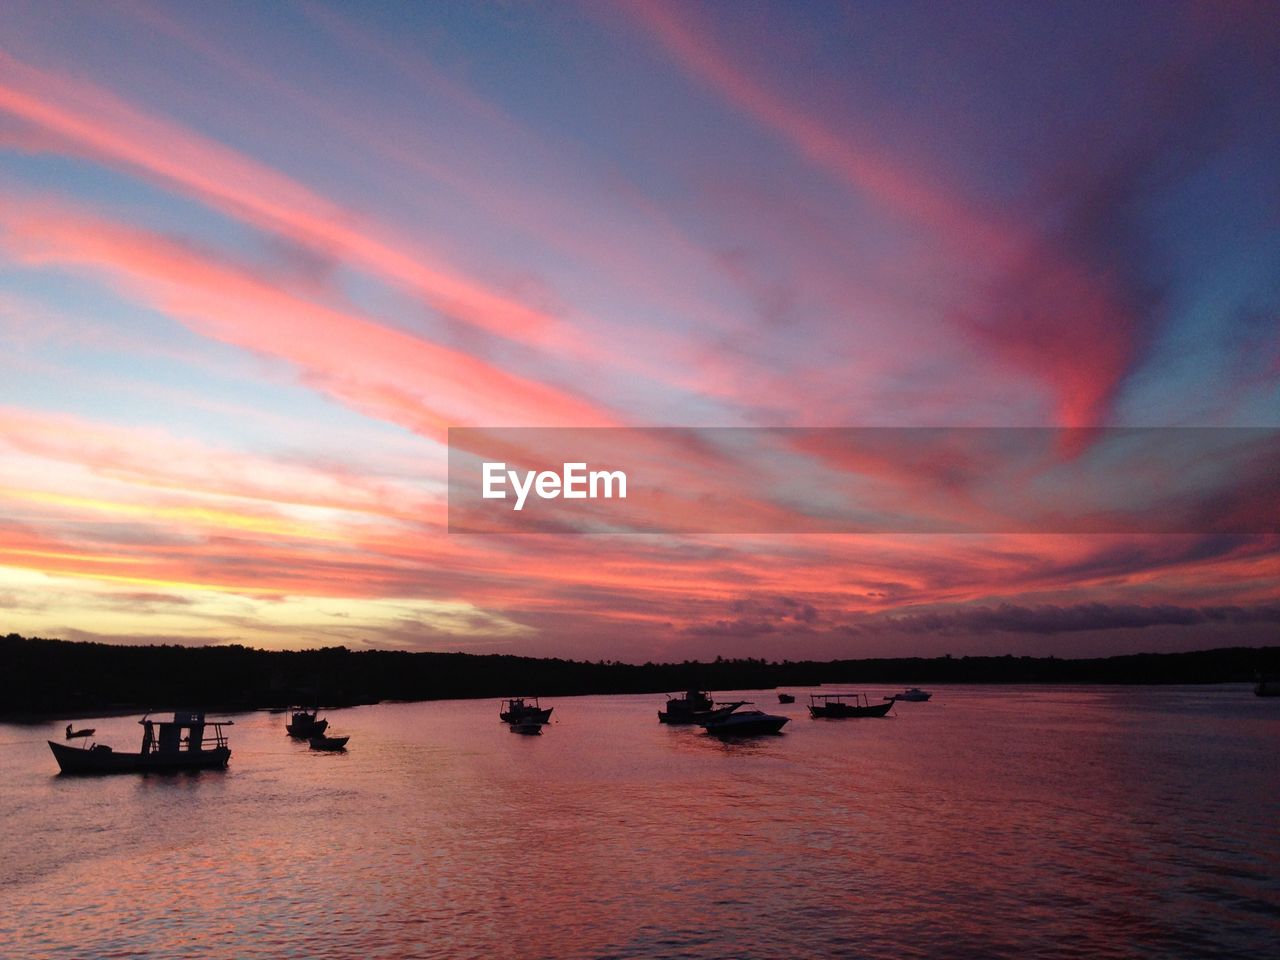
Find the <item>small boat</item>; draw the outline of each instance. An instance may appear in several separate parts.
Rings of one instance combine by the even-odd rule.
[[[72,724],[68,723],[65,729],[65,739],[70,740],[92,737],[95,732],[95,728],[83,728],[79,730],[74,730]]]
[[[779,692],[778,697],[779,704],[791,704],[795,702],[795,696],[791,694]]]
[[[541,735],[542,731],[542,723],[536,720],[528,719],[523,720],[518,720],[509,724],[509,730],[512,732],[525,735]]]
[[[172,721],[154,721],[145,716],[138,723],[144,727],[141,748],[137,753],[117,752],[105,744],[76,747],[53,741],[47,741],[63,774],[97,774],[183,771],[226,767],[231,753],[222,728],[234,724],[231,720],[206,721],[203,712],[176,712]],[[207,726],[213,729],[212,737],[205,736]]]
[[[672,725],[692,725],[729,716],[749,701],[724,702],[717,706],[707,693],[696,690],[688,690],[684,697],[668,696],[665,711],[658,711],[658,718],[661,723]]]
[[[890,699],[878,704],[870,704],[865,694],[846,693],[848,694],[814,694],[810,696],[809,710],[812,718],[848,718],[885,717],[897,701]]]
[[[511,724],[522,721],[532,721],[540,724],[548,722],[554,708],[541,708],[538,697],[518,697],[504,700],[499,714],[501,721]]]
[[[703,721],[701,724],[708,734],[721,737],[766,735],[779,733],[784,725],[790,721],[788,717],[770,715],[758,710],[748,710],[734,713],[714,720]]]
[[[885,700],[903,701],[910,702],[927,702],[931,697],[931,693],[925,692],[916,687],[912,687],[900,693],[884,697]]]
[[[337,752],[335,751],[344,751],[350,738],[349,736],[332,736],[318,735],[309,738],[309,745],[312,750]]]
[[[309,710],[304,707],[290,707],[288,711],[290,718],[286,725],[287,734],[296,739],[309,739],[313,737],[323,736],[329,721],[317,719],[318,707]]]

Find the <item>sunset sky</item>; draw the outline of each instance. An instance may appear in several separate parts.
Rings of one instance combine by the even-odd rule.
[[[1089,655],[1280,641],[1280,537],[1274,534],[466,535],[446,532],[446,431],[451,427],[1280,426],[1280,17],[1269,3],[928,3],[62,4],[9,0],[0,18],[0,632],[119,642],[237,642],[272,648],[327,644],[636,660],[731,656],[779,658],[987,653]]]

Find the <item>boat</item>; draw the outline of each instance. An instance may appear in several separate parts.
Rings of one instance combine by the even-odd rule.
[[[331,736],[319,735],[308,738],[311,750],[326,751],[344,751],[350,738],[349,736]]]
[[[770,715],[758,710],[746,710],[715,719],[701,722],[707,733],[718,737],[767,735],[779,733],[790,718],[781,716]]]
[[[795,702],[795,696],[787,693],[778,693],[778,700],[780,704],[791,704]]]
[[[65,739],[67,740],[87,738],[92,737],[95,732],[95,728],[83,728],[79,730],[74,730],[72,724],[68,723],[65,729]]]
[[[900,693],[884,697],[885,700],[890,700],[912,702],[927,702],[931,697],[931,693],[925,692],[916,687],[912,687]]]
[[[707,693],[696,690],[690,690],[682,697],[668,695],[665,711],[658,711],[659,722],[672,725],[688,725],[699,724],[707,720],[716,720],[728,716],[749,701],[724,702],[717,706]]]
[[[525,719],[509,723],[509,730],[512,732],[525,735],[541,735],[543,723],[532,719]]]
[[[522,721],[532,721],[540,724],[548,722],[554,708],[541,708],[538,697],[518,697],[504,700],[499,716],[502,721],[510,724]]]
[[[890,699],[878,704],[871,704],[865,694],[843,693],[841,694],[814,694],[810,696],[809,711],[813,718],[848,718],[885,717],[897,701]]]
[[[171,721],[153,721],[147,715],[137,722],[144,727],[141,747],[138,752],[118,752],[106,744],[95,744],[79,747],[53,741],[47,741],[63,774],[97,774],[184,771],[227,767],[231,752],[222,728],[234,724],[229,720],[206,721],[203,712],[176,712]],[[212,728],[212,736],[206,736],[206,728]]]
[[[328,725],[328,720],[317,719],[318,708],[309,709],[300,707],[290,707],[288,711],[290,719],[286,724],[286,729],[289,735],[297,739],[307,739],[323,735]]]
[[[1280,697],[1280,680],[1273,678],[1266,678],[1259,676],[1254,688],[1255,695],[1261,697]]]

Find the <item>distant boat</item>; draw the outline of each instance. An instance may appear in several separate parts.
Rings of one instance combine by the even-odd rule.
[[[708,694],[695,689],[687,691],[684,697],[668,696],[665,711],[660,710],[657,715],[660,722],[671,725],[687,725],[700,724],[707,720],[716,720],[730,715],[748,701],[725,702],[717,706]]]
[[[227,767],[231,752],[222,728],[234,724],[231,720],[206,721],[203,712],[176,712],[172,721],[153,721],[146,717],[137,722],[144,727],[141,748],[137,753],[117,752],[104,743],[85,747],[74,747],[53,741],[47,741],[63,774],[95,774],[180,771]],[[205,736],[206,727],[213,727],[213,737]]]
[[[542,722],[531,719],[519,720],[509,723],[509,728],[511,732],[526,735],[541,735],[542,731]]]
[[[870,704],[865,694],[815,694],[810,696],[809,710],[812,718],[850,718],[883,717],[887,715],[897,701],[890,699],[878,704]]]
[[[778,700],[780,704],[791,704],[795,702],[795,696],[787,693],[778,693]]]
[[[1267,678],[1259,677],[1254,687],[1254,692],[1256,696],[1263,697],[1280,697],[1280,680],[1272,678]]]
[[[519,697],[504,700],[499,714],[501,721],[511,724],[523,721],[532,721],[540,724],[548,722],[554,708],[541,708],[538,697]]]
[[[721,737],[777,734],[785,724],[789,722],[789,718],[775,715],[770,715],[758,710],[750,710],[733,713],[717,719],[700,722],[708,734]]]
[[[303,707],[290,707],[288,711],[291,719],[285,724],[288,734],[296,739],[307,739],[323,735],[328,725],[328,721],[317,719],[318,708],[309,710]]]
[[[95,732],[95,728],[85,728],[78,730],[73,730],[72,724],[68,723],[65,729],[65,739],[68,740],[92,737]]]
[[[309,737],[309,743],[311,750],[328,751],[345,751],[346,745],[350,738],[349,736],[336,737],[320,735]]]
[[[884,700],[891,700],[913,702],[927,702],[931,697],[931,693],[926,692],[915,687],[906,690],[902,693],[886,696]]]

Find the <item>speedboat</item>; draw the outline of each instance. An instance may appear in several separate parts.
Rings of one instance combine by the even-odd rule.
[[[309,738],[309,745],[312,750],[337,752],[338,751],[344,751],[350,738],[349,736],[332,736],[318,735]]]
[[[318,707],[309,710],[304,707],[291,707],[288,712],[291,720],[286,724],[286,729],[289,735],[297,739],[307,739],[323,735],[328,725],[328,720],[317,719]]]
[[[814,694],[810,696],[809,711],[813,718],[843,719],[848,718],[883,717],[887,715],[897,700],[890,699],[878,704],[870,704],[865,694],[847,693],[849,694]]]
[[[671,725],[687,725],[700,724],[708,720],[720,719],[730,715],[748,701],[725,702],[717,706],[707,693],[693,689],[686,692],[685,697],[668,696],[665,711],[658,711],[658,719],[663,723]]]
[[[788,717],[770,715],[758,710],[734,712],[719,719],[702,721],[700,725],[710,734],[721,737],[766,735],[779,733],[784,725],[790,721]]]
[[[916,687],[912,687],[900,693],[885,697],[884,700],[891,700],[911,702],[923,702],[928,701],[931,697],[931,693],[926,692]]]
[[[511,724],[522,721],[532,721],[540,724],[547,723],[554,708],[541,708],[538,697],[520,697],[504,700],[499,716],[502,721]]]
[[[229,720],[206,721],[203,712],[176,712],[172,721],[154,721],[145,716],[138,723],[143,726],[142,743],[139,752],[117,752],[105,744],[93,744],[82,748],[53,741],[47,741],[63,774],[95,774],[180,771],[227,767],[231,752],[222,728],[234,723]],[[212,727],[213,736],[206,736],[207,727]]]

